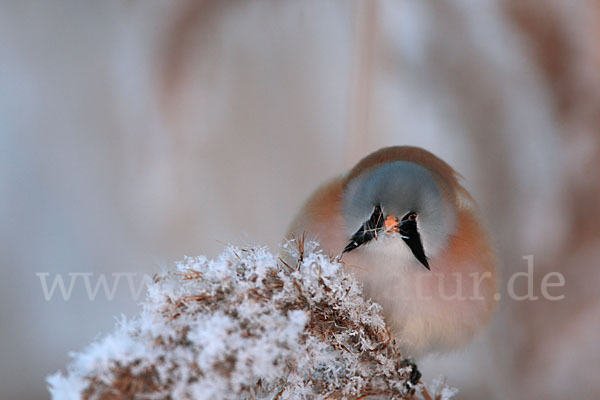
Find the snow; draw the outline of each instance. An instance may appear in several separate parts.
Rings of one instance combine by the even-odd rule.
[[[65,374],[59,372],[47,378],[52,399],[101,399],[116,395],[143,398],[205,399],[270,398],[286,399],[353,398],[372,393],[378,398],[423,399],[430,393],[437,399],[450,399],[457,392],[436,380],[428,393],[421,383],[414,386],[409,382],[410,368],[401,366],[402,358],[388,332],[380,312],[380,306],[362,297],[362,287],[337,262],[315,250],[316,244],[308,243],[301,253],[293,244],[285,247],[280,258],[264,248],[240,248],[229,246],[217,259],[209,260],[204,257],[186,258],[173,269],[158,276],[150,283],[141,312],[131,320],[121,319],[112,333],[75,355]]]

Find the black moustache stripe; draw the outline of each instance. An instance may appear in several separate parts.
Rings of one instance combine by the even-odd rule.
[[[361,226],[351,237],[348,245],[344,249],[342,253],[345,253],[353,250],[367,243],[376,237],[379,231],[383,229],[384,225],[384,220],[382,211],[380,206],[378,204],[374,209],[372,214],[369,219],[364,223]]]
[[[421,237],[418,231],[416,220],[403,220],[399,230],[402,237],[405,242],[409,247],[412,253],[423,266],[429,270],[430,269],[427,257],[426,257],[422,243]]]

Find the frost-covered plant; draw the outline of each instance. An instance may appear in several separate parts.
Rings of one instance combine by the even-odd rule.
[[[403,360],[383,321],[379,305],[363,298],[361,286],[339,263],[314,250],[316,245],[299,242],[285,249],[283,260],[262,248],[238,248],[230,246],[214,261],[202,257],[188,258],[177,265],[177,270],[158,276],[149,284],[147,297],[140,314],[132,320],[122,320],[114,332],[75,356],[65,376],[58,372],[47,379],[54,399],[115,399],[119,398],[152,399],[334,399],[383,398],[406,399],[449,399],[455,391],[438,384],[432,395],[426,390],[414,365]]]

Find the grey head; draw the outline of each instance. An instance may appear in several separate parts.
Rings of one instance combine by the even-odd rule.
[[[431,172],[421,165],[406,161],[392,161],[373,168],[356,177],[346,185],[343,194],[343,212],[348,233],[348,244],[343,252],[360,251],[360,247],[373,245],[381,236],[391,236],[385,240],[401,240],[419,262],[429,270],[429,259],[443,249],[454,227],[456,219],[456,209],[446,198]]]

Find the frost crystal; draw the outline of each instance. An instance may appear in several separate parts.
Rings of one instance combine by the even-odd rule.
[[[178,264],[176,270],[156,277],[150,285],[141,313],[131,321],[122,320],[114,332],[75,356],[65,376],[58,372],[47,379],[54,399],[113,399],[117,398],[156,399],[324,399],[390,398],[397,399],[449,399],[456,392],[436,381],[434,393],[429,394],[422,383],[411,384],[412,369],[404,362],[382,319],[380,306],[362,297],[362,288],[339,264],[300,241],[299,246],[285,250],[284,260],[273,255],[264,248],[227,248],[218,259],[188,258]]]

